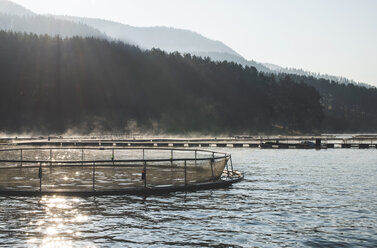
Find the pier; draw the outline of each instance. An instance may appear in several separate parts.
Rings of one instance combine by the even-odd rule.
[[[353,148],[360,149],[377,149],[377,135],[356,135],[347,137],[332,135],[322,135],[320,136],[241,136],[214,138],[155,138],[111,136],[87,137],[49,137],[27,138],[6,138],[0,139],[0,145],[5,146],[9,145],[28,146],[76,146],[124,147],[159,147],[190,148],[197,147],[242,148],[282,149],[349,149]]]

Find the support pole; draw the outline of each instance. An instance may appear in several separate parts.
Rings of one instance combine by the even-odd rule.
[[[185,186],[187,186],[187,162],[185,159],[184,164],[184,181],[185,179],[184,183],[185,181]]]
[[[21,148],[20,153],[20,160],[21,162],[20,163],[21,168],[23,164],[22,159],[23,161],[23,151]]]
[[[39,169],[39,173],[40,185],[40,192],[42,192],[42,164],[40,163]]]
[[[52,165],[52,149],[50,149],[50,168]]]
[[[92,171],[93,177],[93,193],[95,190],[95,162],[93,162],[93,173]]]
[[[232,158],[230,154],[231,169],[233,175],[233,167]]]
[[[197,164],[197,150],[195,150],[195,168]]]
[[[144,162],[144,166],[143,170],[144,176],[144,188],[146,188],[147,184],[147,173],[146,175],[147,171],[147,165],[145,160]]]
[[[112,161],[114,167],[114,158],[115,160],[114,153],[114,147],[112,150]]]
[[[144,148],[142,149],[143,155],[143,160],[145,160],[145,149]]]
[[[213,169],[215,159],[214,158],[214,152],[211,154],[213,154],[210,164],[211,164],[211,168],[212,180],[214,179],[214,167]]]
[[[173,164],[173,150],[171,150],[171,167]]]
[[[321,149],[321,138],[316,138],[315,143],[316,150],[317,149]]]
[[[83,166],[84,154],[84,149],[82,149],[82,157],[81,155],[82,159],[82,164]]]
[[[229,171],[228,160],[226,160],[226,167],[227,173],[227,177],[229,177]]]

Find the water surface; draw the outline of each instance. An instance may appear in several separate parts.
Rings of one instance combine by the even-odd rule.
[[[242,148],[234,149],[215,149],[232,153],[234,166],[245,173],[245,180],[227,189],[181,193],[172,193],[168,195],[143,198],[138,196],[111,196],[82,198],[53,196],[35,197],[0,197],[0,246],[6,247],[182,247],[320,247],[327,246],[350,247],[377,247],[377,150],[342,149],[336,150],[265,150]]]

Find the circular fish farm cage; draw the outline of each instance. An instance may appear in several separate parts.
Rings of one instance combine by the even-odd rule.
[[[202,189],[207,189],[227,187],[243,179],[242,174],[234,170],[230,154],[204,150],[157,148],[80,147],[28,147],[0,149],[0,195],[37,195],[48,194],[81,195],[132,194],[155,194],[179,191],[192,191]]]

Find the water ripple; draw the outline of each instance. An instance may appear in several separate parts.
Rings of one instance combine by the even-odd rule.
[[[136,196],[111,196],[82,198],[74,197],[0,197],[0,247],[170,247],[354,247],[377,247],[377,192],[377,158],[375,150],[338,150],[316,151],[230,149],[236,167],[246,173],[246,180],[227,189],[201,191],[186,193],[179,192],[161,196],[140,197]]]

